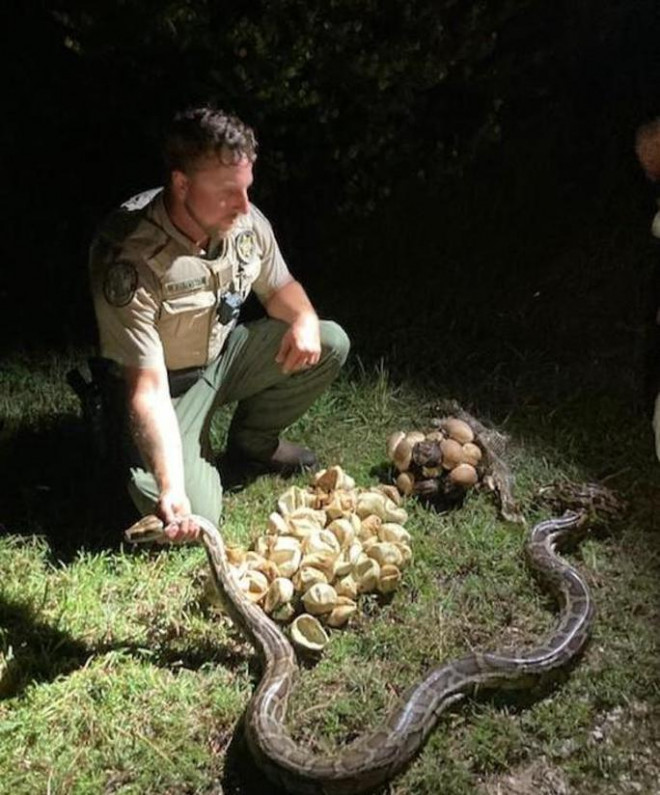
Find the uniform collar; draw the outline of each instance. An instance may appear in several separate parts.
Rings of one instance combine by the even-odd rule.
[[[165,190],[163,190],[152,200],[149,210],[149,215],[150,219],[164,230],[169,236],[177,241],[191,254],[195,256],[204,256],[205,252],[200,251],[197,245],[173,224],[165,206],[164,198]],[[221,252],[223,249],[224,240],[216,233],[209,239],[208,252]]]

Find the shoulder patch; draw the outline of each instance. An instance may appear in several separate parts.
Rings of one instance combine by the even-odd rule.
[[[137,289],[138,283],[138,275],[135,266],[127,262],[117,262],[109,267],[106,272],[103,284],[103,294],[109,304],[116,307],[122,307],[127,305],[133,298]]]
[[[241,263],[246,264],[252,259],[255,249],[255,234],[251,229],[240,233],[235,239],[235,247],[238,258]]]

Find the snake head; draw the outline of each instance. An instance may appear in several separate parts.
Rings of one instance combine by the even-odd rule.
[[[127,529],[124,533],[125,540],[131,543],[145,543],[163,540],[165,538],[163,521],[157,515],[151,514],[144,517]]]

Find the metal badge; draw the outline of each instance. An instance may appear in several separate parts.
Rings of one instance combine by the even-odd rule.
[[[247,264],[252,258],[255,248],[255,236],[253,231],[249,230],[240,233],[235,240],[235,245],[238,258],[242,264]]]
[[[110,266],[106,272],[103,284],[103,293],[108,303],[116,307],[122,307],[127,305],[133,298],[137,289],[138,283],[138,275],[135,266],[130,263],[123,262],[119,262]]]

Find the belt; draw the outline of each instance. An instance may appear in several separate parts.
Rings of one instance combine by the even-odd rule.
[[[195,384],[204,373],[206,366],[200,367],[193,367],[174,370],[168,370],[168,378],[170,394],[173,398],[182,396],[186,392]]]

